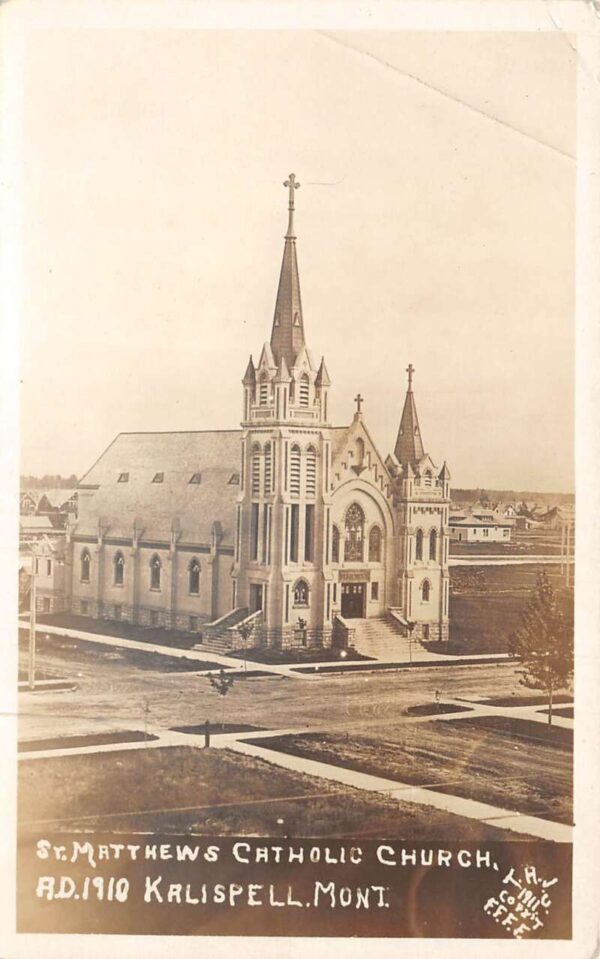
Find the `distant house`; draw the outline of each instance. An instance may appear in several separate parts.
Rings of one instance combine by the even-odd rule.
[[[55,537],[43,536],[35,547],[35,552],[32,558],[33,570],[36,580],[36,608],[38,612],[49,613],[58,611],[63,608],[65,581],[65,559],[66,541],[64,537]]]
[[[546,528],[553,529],[560,529],[565,523],[573,524],[574,520],[574,508],[569,505],[565,506],[556,506],[549,509],[540,517],[540,521]]]
[[[496,517],[493,510],[483,511],[477,513],[461,514],[451,514],[449,518],[450,537],[451,541],[470,543],[503,542],[510,542],[513,522],[508,520],[501,520]]]
[[[56,534],[56,530],[49,516],[45,515],[41,516],[37,515],[25,515],[20,517],[19,526],[19,539],[21,547],[41,540],[46,536]]]
[[[78,510],[78,491],[75,489],[56,488],[42,491],[37,504],[36,511],[38,515],[45,515],[60,514],[64,516],[69,515],[73,515],[76,519]]]
[[[20,492],[19,508],[21,515],[30,515],[36,512],[38,503],[40,499],[40,491],[32,490],[24,490]]]

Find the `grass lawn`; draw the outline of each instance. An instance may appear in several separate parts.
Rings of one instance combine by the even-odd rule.
[[[522,695],[516,694],[515,695],[503,697],[492,697],[480,699],[471,699],[467,700],[474,703],[500,707],[510,707],[531,706],[538,705],[543,706],[547,705],[547,696],[536,694],[529,695],[525,694]],[[554,703],[559,704],[569,704],[573,702],[573,695],[563,694],[555,694],[553,698]]]
[[[44,750],[74,748],[97,745],[138,742],[157,740],[158,736],[138,731],[116,731],[113,732],[83,735],[79,735],[20,741],[18,745],[18,751],[23,752],[37,750]]]
[[[54,626],[128,639],[155,644],[185,649],[193,647],[199,640],[198,633],[170,630],[159,627],[147,627],[136,625],[123,621],[98,620],[87,616],[81,616],[69,613],[55,613],[53,614],[38,614],[37,619],[38,625],[48,624]]]
[[[520,736],[513,730],[486,725],[483,717],[387,726],[384,741],[363,735],[345,737],[318,733],[262,739],[260,744],[266,747],[418,786],[428,786],[438,791],[477,800],[508,809],[566,823],[572,822],[572,747],[556,738],[551,741],[527,736],[527,730]],[[545,724],[536,724],[544,731]]]
[[[86,640],[79,640],[65,635],[37,633],[36,646],[39,655],[48,652],[67,663],[72,663],[74,652],[79,659],[86,659],[92,662],[105,661],[119,661],[143,670],[151,670],[161,672],[199,672],[205,670],[217,670],[221,668],[218,663],[182,657],[175,657],[155,652],[101,644]],[[19,628],[19,643],[22,650],[26,649],[29,639],[27,630]]]
[[[318,647],[309,647],[296,646],[286,649],[274,647],[256,647],[250,648],[245,652],[239,649],[227,654],[229,656],[254,662],[273,665],[280,665],[301,663],[328,662],[346,662],[371,660],[374,658],[363,655],[351,648],[345,651],[345,656],[340,655],[341,651],[337,649]]]
[[[173,747],[23,761],[19,764],[19,815],[21,829],[40,831],[40,820],[64,818],[53,827],[94,830],[188,833],[204,835],[242,835],[307,837],[390,838],[417,840],[458,840],[489,841],[515,837],[503,830],[429,808],[406,804],[279,768],[263,761],[222,750]]]
[[[574,717],[574,707],[570,706],[566,706],[561,708],[562,707],[553,708],[553,715],[573,719]],[[539,710],[539,712],[544,714],[548,714],[549,710],[547,709]]]

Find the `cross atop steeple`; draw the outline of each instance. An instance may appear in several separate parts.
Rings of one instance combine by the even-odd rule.
[[[408,374],[408,390],[412,390],[412,377],[415,370],[411,363],[410,362],[407,368],[406,367],[406,371]]]
[[[294,204],[294,191],[300,188],[301,184],[296,181],[295,174],[291,173],[283,185],[289,189],[289,199],[288,203],[289,217],[288,228],[286,238],[295,238],[294,231],[293,215],[295,207]]]
[[[360,414],[361,412],[361,406],[363,401],[364,403],[364,399],[360,393],[358,393],[354,400],[356,402],[357,406],[357,413]]]

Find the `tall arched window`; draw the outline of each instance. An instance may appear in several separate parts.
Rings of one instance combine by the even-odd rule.
[[[306,495],[312,497],[316,496],[316,479],[317,457],[316,451],[314,447],[310,446],[307,451],[306,458]]]
[[[432,486],[432,473],[430,469],[427,469],[424,474],[424,484],[427,488]]]
[[[416,547],[415,556],[416,560],[423,560],[423,532],[420,528],[416,533]]]
[[[365,445],[363,440],[360,436],[356,440],[356,465],[362,465],[365,457]]]
[[[290,453],[290,491],[292,495],[296,496],[300,495],[301,454],[300,449],[298,445],[292,445]]]
[[[124,572],[125,560],[122,552],[118,551],[114,557],[114,585],[122,586],[124,582]]]
[[[369,535],[369,562],[381,562],[382,540],[382,534],[381,529],[377,524],[371,528]]]
[[[162,566],[160,558],[156,553],[150,561],[150,588],[156,590],[160,590],[161,586],[161,574]]]
[[[252,449],[252,455],[251,472],[252,476],[251,483],[253,496],[258,496],[260,493],[260,471],[261,449],[259,444],[255,444]]]
[[[294,606],[308,606],[309,596],[309,590],[308,583],[303,579],[299,579],[294,586],[293,592]]]
[[[81,566],[80,571],[80,578],[82,583],[90,583],[91,556],[87,548],[82,551],[80,561]]]
[[[310,384],[309,378],[307,374],[303,374],[300,379],[299,384],[299,405],[307,407],[309,404],[309,388],[310,390],[309,382]]]
[[[195,556],[190,562],[188,567],[189,577],[189,593],[191,594],[198,595],[200,591],[200,574],[201,568],[198,560]]]
[[[339,529],[335,524],[332,529],[332,556],[331,558],[333,563],[339,563],[339,556],[340,534]]]
[[[423,581],[421,588],[422,594],[422,602],[429,602],[430,598],[431,585],[428,579]]]
[[[429,537],[429,559],[435,561],[437,557],[437,532],[435,529],[431,529]]]
[[[345,521],[345,540],[344,559],[347,561],[363,561],[363,556],[364,526],[365,518],[363,510],[357,503],[352,503],[347,511]]]

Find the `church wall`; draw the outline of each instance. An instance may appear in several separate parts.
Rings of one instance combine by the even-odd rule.
[[[74,542],[73,550],[71,611],[76,614],[146,625],[193,631],[203,623],[223,615],[231,609],[231,576],[232,556],[219,553],[212,563],[209,551],[176,550],[172,558],[168,548],[140,546],[136,552],[129,546],[103,545]],[[200,562],[199,594],[190,593],[189,563],[195,556]],[[81,552],[86,548],[91,556],[90,582],[81,582]],[[161,561],[160,589],[152,588],[150,563],[156,555]],[[115,583],[115,558],[120,551],[125,561],[122,586]],[[213,588],[213,564],[217,570],[216,582]]]

